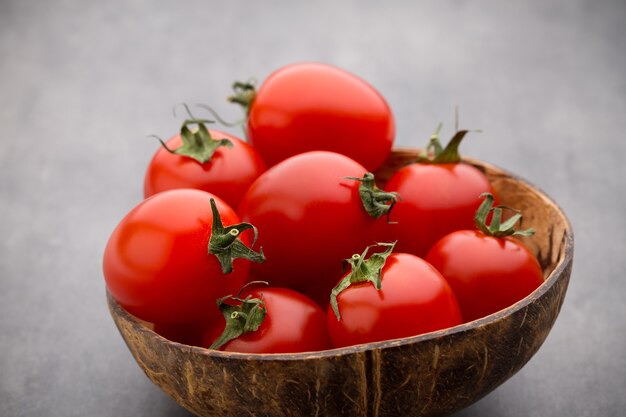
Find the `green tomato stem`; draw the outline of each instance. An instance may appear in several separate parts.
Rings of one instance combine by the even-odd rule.
[[[266,316],[266,308],[265,303],[262,298],[253,298],[249,295],[244,299],[239,298],[245,288],[253,284],[263,283],[268,286],[268,283],[263,281],[252,281],[242,287],[236,296],[229,295],[216,300],[218,307],[221,311],[226,322],[224,330],[220,336],[211,344],[210,349],[218,349],[230,341],[239,337],[244,334],[256,331],[262,324]],[[228,301],[239,303],[234,305]]]
[[[214,139],[205,125],[209,123],[215,123],[211,120],[205,119],[194,118],[186,104],[182,104],[190,117],[183,122],[180,131],[180,135],[182,143],[178,148],[174,149],[169,148],[161,138],[157,137],[163,147],[170,153],[190,158],[201,164],[203,164],[211,160],[216,150],[220,147],[225,146],[229,148],[233,147],[232,141],[228,139]]]
[[[431,136],[428,144],[425,150],[420,155],[417,160],[417,162],[424,163],[436,164],[457,163],[461,161],[461,156],[459,150],[459,146],[469,130],[457,130],[456,132],[444,148],[441,144],[440,135],[442,124],[440,123],[435,131]]]
[[[228,101],[240,105],[243,109],[246,115],[248,115],[252,104],[256,96],[256,80],[252,79],[245,82],[235,81],[232,86],[234,94],[228,97]]]
[[[223,273],[226,274],[233,272],[233,262],[235,259],[242,258],[255,262],[260,263],[265,261],[265,257],[261,248],[258,253],[246,246],[239,238],[240,234],[246,230],[252,229],[254,233],[253,246],[255,245],[258,235],[256,227],[249,223],[241,223],[224,227],[216,206],[215,200],[211,198],[211,207],[213,216],[213,220],[211,236],[209,240],[208,253],[216,256],[220,263]]]
[[[339,294],[354,284],[364,282],[371,282],[378,291],[382,288],[382,280],[381,273],[387,259],[391,254],[395,246],[396,242],[391,243],[380,243],[366,247],[362,254],[355,254],[350,258],[345,260],[351,267],[351,272],[344,277],[331,292],[330,299],[330,304],[339,322],[341,319],[337,299]],[[373,254],[366,260],[366,256],[369,250],[375,247],[380,247],[387,248],[382,252]]]
[[[476,227],[485,235],[499,238],[507,236],[531,236],[535,233],[532,228],[521,230],[514,228],[519,221],[521,226],[522,215],[519,210],[506,206],[501,205],[493,207],[495,199],[491,193],[484,193],[479,196],[484,199],[477,211],[474,219]],[[502,219],[503,209],[512,210],[515,214],[502,223]],[[487,225],[488,217],[491,212],[492,214],[491,222]]]
[[[360,182],[359,189],[359,194],[364,208],[370,217],[377,219],[384,215],[387,215],[387,221],[389,224],[389,216],[392,209],[397,202],[397,200],[401,198],[399,194],[395,192],[386,192],[378,188],[375,183],[375,175],[369,172],[361,178],[353,177],[347,177],[346,179],[354,180]]]

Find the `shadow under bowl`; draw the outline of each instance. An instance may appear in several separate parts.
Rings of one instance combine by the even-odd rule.
[[[549,197],[525,181],[489,164],[466,158],[464,162],[474,165],[487,175],[502,203],[516,207],[524,212],[524,226],[535,228],[535,236],[522,239],[539,260],[544,272],[545,281],[539,288],[518,303],[484,318],[452,328],[418,336],[317,352],[290,354],[247,354],[216,351],[171,342],[155,333],[143,322],[128,313],[107,293],[111,314],[132,355],[148,377],[179,404],[199,416],[409,416],[432,416],[450,413],[468,406],[489,393],[521,369],[542,345],[558,315],[564,299],[572,268],[574,243],[572,229],[564,213]],[[393,172],[416,158],[418,151],[414,149],[397,149],[377,173],[377,179],[387,180]]]

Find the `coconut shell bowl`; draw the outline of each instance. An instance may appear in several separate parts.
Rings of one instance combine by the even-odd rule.
[[[524,214],[524,227],[534,227],[536,235],[522,240],[536,255],[543,269],[545,280],[541,286],[521,301],[487,317],[451,328],[418,336],[316,352],[292,354],[246,354],[215,351],[172,342],[158,335],[145,324],[128,313],[108,294],[110,312],[131,353],[150,380],[186,409],[199,416],[432,416],[448,414],[472,404],[507,380],[524,366],[544,342],[561,309],[571,272],[573,259],[573,233],[567,218],[555,202],[530,184],[498,168],[476,160],[464,159],[484,171],[492,183],[502,203],[521,209]],[[397,169],[416,158],[417,150],[405,149],[394,151],[376,176],[384,181]]]

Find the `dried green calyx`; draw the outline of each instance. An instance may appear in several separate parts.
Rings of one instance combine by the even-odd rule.
[[[330,304],[339,322],[341,319],[337,300],[337,296],[353,284],[365,282],[372,282],[375,288],[379,291],[382,287],[382,280],[381,273],[387,259],[391,254],[395,246],[396,242],[391,243],[380,243],[366,247],[362,254],[355,254],[345,261],[351,266],[351,272],[344,277],[331,292],[330,300]],[[386,249],[382,252],[373,254],[366,260],[366,256],[369,250],[375,247],[381,247]]]
[[[506,206],[501,205],[493,207],[495,199],[491,193],[483,193],[480,197],[485,199],[477,210],[475,217],[475,225],[482,233],[488,236],[498,237],[513,236],[530,236],[534,234],[534,230],[532,228],[521,230],[515,228],[517,223],[522,221],[522,215],[519,210]],[[503,209],[512,210],[515,214],[503,222],[502,219]],[[488,218],[490,213],[492,213],[491,223],[487,224]]]
[[[459,145],[469,130],[457,130],[455,134],[444,148],[441,144],[439,135],[443,124],[439,124],[435,132],[431,136],[428,144],[425,150],[421,154],[417,160],[417,162],[424,163],[439,164],[450,163],[457,163],[461,161],[461,157],[459,151]]]
[[[208,252],[214,255],[218,258],[224,274],[232,273],[234,259],[243,258],[258,263],[266,261],[262,249],[257,252],[246,246],[239,238],[239,235],[246,230],[252,229],[254,233],[253,246],[255,245],[258,235],[256,227],[249,223],[241,223],[234,225],[224,227],[216,206],[215,200],[211,198],[211,206],[213,217],[212,229],[208,247]]]
[[[226,99],[231,102],[239,105],[243,108],[246,115],[249,113],[251,105],[254,100],[256,96],[256,79],[251,79],[243,83],[239,81],[234,82],[232,86],[234,93]]]
[[[402,199],[397,192],[386,192],[376,187],[374,174],[367,172],[362,178],[352,177],[347,177],[346,179],[354,180],[360,182],[359,189],[359,194],[364,208],[369,215],[374,218],[377,219],[384,215],[387,215],[387,221],[389,224],[389,216],[391,211],[398,199]]]
[[[245,288],[253,284],[257,284],[261,283],[267,285],[269,283],[262,281],[252,281],[242,287],[236,296],[229,295],[221,298],[216,301],[218,306],[222,313],[226,322],[224,330],[220,336],[211,344],[210,349],[218,349],[222,346],[230,341],[239,337],[244,334],[256,331],[263,322],[266,316],[266,311],[265,304],[262,298],[253,298],[249,295],[245,298],[240,298],[241,294]]]
[[[155,136],[160,142],[163,147],[170,153],[187,157],[193,159],[202,164],[211,160],[217,148],[224,146],[232,148],[234,144],[228,139],[214,139],[206,126],[207,123],[215,123],[211,120],[195,118],[191,113],[187,105],[183,105],[190,117],[183,122],[180,130],[180,134],[182,145],[175,149],[169,148],[165,142],[157,136]]]

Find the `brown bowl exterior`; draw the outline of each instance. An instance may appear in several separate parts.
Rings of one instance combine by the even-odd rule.
[[[135,359],[149,378],[182,406],[199,416],[412,416],[432,416],[448,414],[472,404],[511,377],[530,359],[543,343],[559,313],[570,277],[573,259],[573,235],[568,220],[558,206],[543,193],[527,183],[495,167],[478,161],[465,159],[469,163],[481,169],[490,179],[502,202],[524,210],[524,227],[533,227],[537,234],[523,240],[540,261],[546,280],[537,290],[516,304],[485,318],[449,329],[414,337],[317,352],[294,354],[244,354],[221,352],[183,345],[166,340],[123,309],[108,295],[109,308],[119,330]],[[376,176],[384,181],[396,170],[417,157],[417,149],[395,150]]]

